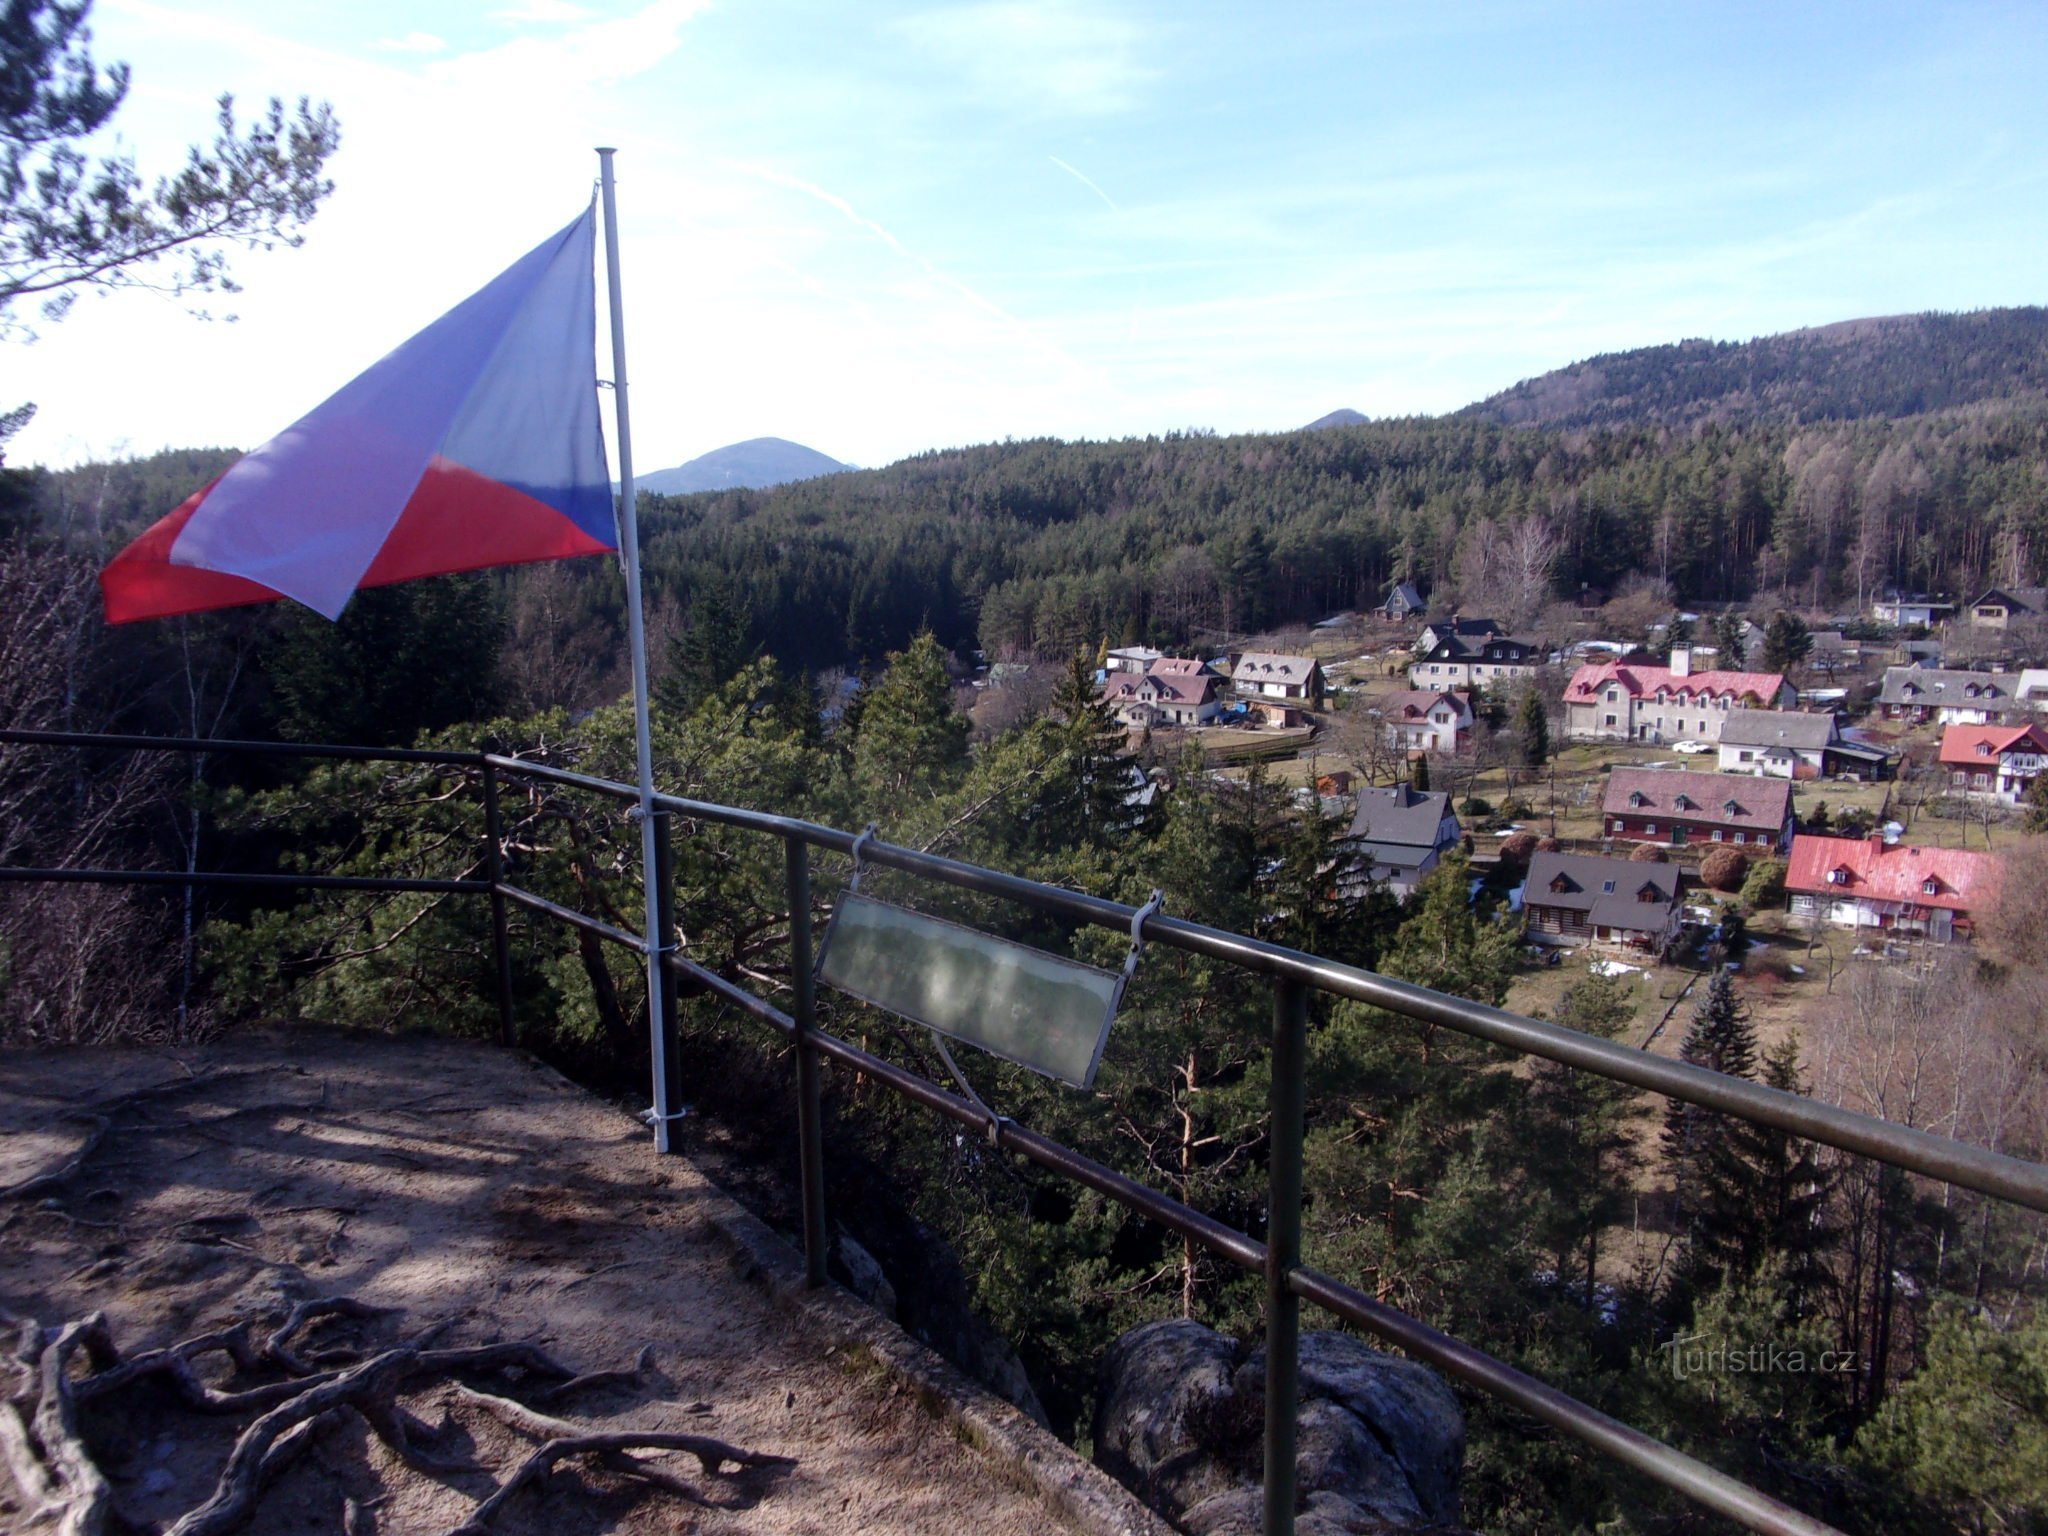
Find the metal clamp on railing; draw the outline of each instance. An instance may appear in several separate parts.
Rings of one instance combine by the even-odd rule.
[[[874,839],[878,830],[877,823],[870,822],[854,839],[849,851],[852,862],[852,871],[846,889],[851,892],[858,892],[863,871],[863,848]]]
[[[1130,949],[1123,967],[1118,992],[1119,999],[1135,975],[1137,965],[1147,945],[1142,931],[1147,920],[1163,909],[1163,892],[1155,888],[1148,900],[1133,913],[1130,925]]]

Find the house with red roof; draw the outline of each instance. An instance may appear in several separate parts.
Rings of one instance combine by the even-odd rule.
[[[1717,744],[1727,715],[1735,709],[1786,710],[1796,705],[1797,695],[1781,673],[1692,668],[1690,648],[1673,647],[1667,667],[1616,661],[1580,666],[1564,691],[1565,733],[1569,739],[1663,743],[1690,740]]]
[[[1975,916],[1996,898],[2001,865],[1996,855],[1983,852],[1888,843],[1880,836],[1852,839],[1801,834],[1794,839],[1785,884],[1791,913],[1835,924],[1923,936],[1942,942],[1971,937]]]
[[[2036,780],[2048,767],[2048,730],[2032,723],[2023,726],[1949,725],[1943,733],[1938,761],[1948,774],[1952,791],[1973,798],[1987,799],[2008,805],[2020,805]]]
[[[1791,781],[1669,769],[1618,767],[1610,771],[1602,803],[1602,834],[1611,839],[1673,845],[1725,842],[1744,847],[1783,850],[1791,840],[1793,824]]]
[[[1122,672],[1111,672],[1103,688],[1103,697],[1128,729],[1146,729],[1162,726],[1191,726],[1207,724],[1222,713],[1221,680],[1213,674],[1155,670],[1136,676]]]

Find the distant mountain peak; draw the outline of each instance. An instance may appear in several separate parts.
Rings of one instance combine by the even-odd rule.
[[[758,489],[842,472],[852,467],[800,444],[777,437],[759,437],[718,448],[678,466],[635,476],[638,491],[667,495],[743,488]]]
[[[1309,423],[1299,430],[1310,431],[1334,427],[1368,424],[1369,418],[1358,411],[1348,408],[1339,408]]]

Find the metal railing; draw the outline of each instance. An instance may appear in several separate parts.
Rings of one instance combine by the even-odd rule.
[[[820,1065],[833,1060],[980,1134],[990,1143],[1115,1200],[1143,1217],[1266,1280],[1265,1530],[1273,1536],[1293,1531],[1300,1301],[1305,1300],[1751,1530],[1792,1536],[1824,1536],[1835,1529],[1300,1261],[1302,1147],[1309,992],[1351,999],[1661,1095],[1693,1103],[2039,1211],[2048,1212],[2048,1167],[1888,1122],[1257,939],[1156,913],[1143,917],[1128,905],[867,838],[859,847],[862,861],[1228,963],[1273,979],[1268,1235],[1266,1243],[816,1026],[810,850],[852,855],[857,834],[771,813],[659,794],[656,880],[663,937],[677,933],[670,852],[674,818],[761,833],[784,842],[793,986],[788,1013],[671,947],[660,948],[663,967],[685,987],[727,1003],[789,1038],[795,1045],[804,1248],[809,1284],[825,1284],[826,1249]],[[145,871],[0,869],[0,880],[79,880],[441,891],[491,896],[501,1036],[509,1044],[516,1035],[505,909],[515,904],[646,956],[646,939],[509,883],[503,871],[499,785],[507,777],[560,786],[630,804],[639,799],[633,786],[502,755],[0,731],[0,742],[422,762],[464,767],[481,779],[487,880],[379,882],[373,878]],[[680,1073],[674,991],[659,1020],[670,1074]]]

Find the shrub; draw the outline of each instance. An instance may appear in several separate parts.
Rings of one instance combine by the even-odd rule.
[[[1467,817],[1480,818],[1489,817],[1494,814],[1494,807],[1487,801],[1475,795],[1464,800],[1459,807],[1460,814]]]
[[[1786,862],[1780,859],[1767,857],[1757,860],[1751,867],[1741,887],[1740,894],[1742,902],[1753,911],[1776,906],[1783,902],[1785,893]]]
[[[1526,868],[1533,853],[1540,843],[1536,833],[1524,830],[1514,833],[1501,841],[1499,852],[1502,861]]]
[[[1669,863],[1669,854],[1663,846],[1650,843],[1641,843],[1636,846],[1629,855],[1630,861],[1665,863]]]
[[[1536,845],[1536,850],[1546,852],[1560,852],[1563,848],[1562,841],[1556,837],[1547,835],[1540,838]]]
[[[1501,806],[1499,814],[1508,820],[1519,820],[1533,817],[1535,813],[1534,808],[1527,800],[1516,797],[1508,800]]]
[[[1715,891],[1732,893],[1741,890],[1750,868],[1744,851],[1723,844],[1707,851],[1700,865],[1700,878],[1705,886]]]

